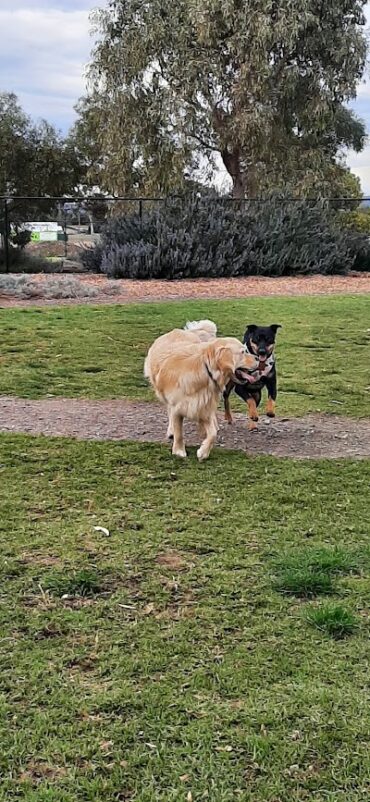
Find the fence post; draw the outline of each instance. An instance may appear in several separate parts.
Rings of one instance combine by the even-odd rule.
[[[64,232],[64,258],[67,259],[68,255],[67,233],[67,214],[64,208],[64,220],[63,224]]]
[[[4,245],[5,267],[5,272],[8,273],[9,271],[9,225],[8,206],[8,202],[6,197],[4,200]]]

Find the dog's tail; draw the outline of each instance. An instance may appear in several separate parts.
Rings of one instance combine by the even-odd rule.
[[[216,324],[212,321],[208,320],[202,320],[198,321],[187,322],[184,328],[186,330],[190,330],[198,332],[201,339],[208,340],[215,338],[217,334],[217,328]]]

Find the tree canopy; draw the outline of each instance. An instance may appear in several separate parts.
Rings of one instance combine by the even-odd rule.
[[[0,195],[55,196],[72,193],[80,180],[81,170],[75,146],[71,140],[64,140],[60,133],[44,119],[35,123],[23,111],[16,96],[12,93],[0,92]]]
[[[89,151],[90,173],[103,189],[126,195],[134,190],[165,193],[179,188],[200,164],[212,165],[220,157],[231,178],[234,196],[261,194],[275,187],[290,185],[299,194],[333,185],[348,184],[348,172],[339,159],[345,148],[362,149],[365,139],[365,128],[345,104],[354,97],[365,66],[367,46],[364,31],[364,0],[195,0],[109,0],[107,8],[95,14],[97,41],[92,57],[89,95],[80,103],[80,114],[75,133]]]

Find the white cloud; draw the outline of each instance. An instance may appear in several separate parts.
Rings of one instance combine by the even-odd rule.
[[[89,13],[94,7],[104,7],[106,0],[0,0],[0,21],[1,39],[0,62],[0,90],[15,91],[25,109],[33,118],[44,117],[65,131],[74,120],[74,107],[78,99],[85,92],[85,81],[84,72],[92,46],[90,31]],[[370,145],[360,154],[349,153],[347,162],[361,179],[364,192],[370,195]],[[364,81],[358,87],[358,101],[351,104],[360,117],[365,119],[370,131],[370,81]],[[228,177],[221,163],[216,184],[222,184]],[[368,3],[368,19],[370,23],[369,7]]]
[[[357,154],[351,151],[348,155],[347,162],[356,176],[360,178],[362,189],[365,196],[370,197],[370,148],[366,147],[363,152]]]
[[[0,85],[2,89],[16,92],[26,111],[34,117],[45,117],[65,129],[69,126],[74,116],[73,108],[78,98],[85,90],[84,68],[88,60],[92,44],[90,33],[89,12],[92,6],[91,2],[83,4],[84,8],[75,8],[79,3],[74,3],[74,9],[49,8],[43,0],[38,0],[37,8],[25,7],[25,0],[22,5],[16,2],[11,11],[0,8],[0,29],[2,33],[2,43],[0,57]]]

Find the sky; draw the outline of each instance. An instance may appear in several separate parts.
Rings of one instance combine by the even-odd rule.
[[[42,116],[66,133],[75,118],[74,105],[85,89],[85,71],[93,41],[91,34],[92,25],[89,16],[94,7],[105,6],[105,0],[0,0],[0,90],[16,92],[26,112],[36,119]],[[355,173],[360,177],[364,193],[370,196],[370,138],[369,144],[361,154],[348,153],[347,161]],[[370,136],[370,74],[366,81],[359,86],[357,100],[352,104],[355,111],[365,122]],[[226,176],[220,171],[217,183],[222,184]],[[368,7],[368,19],[370,28],[370,1]]]

